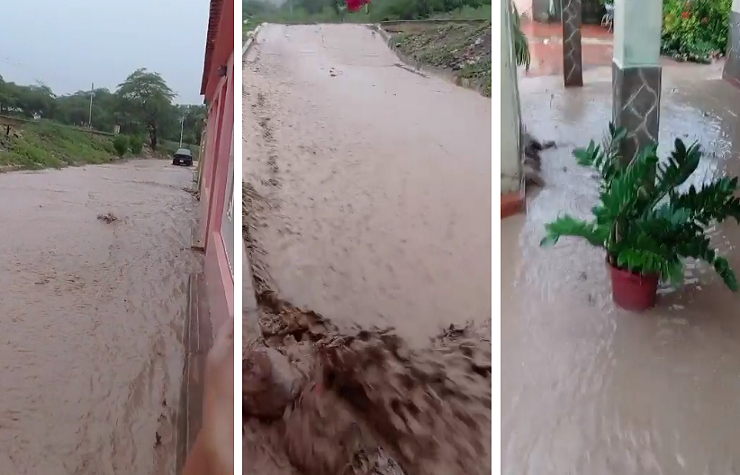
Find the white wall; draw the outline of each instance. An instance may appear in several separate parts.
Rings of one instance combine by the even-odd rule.
[[[511,31],[511,20],[508,6],[510,0],[502,0],[502,42],[501,99],[502,103],[501,120],[502,133],[501,137],[501,194],[515,192],[520,189],[521,183],[520,111],[516,64],[513,55]]]
[[[614,36],[613,41],[613,61],[622,68],[650,66],[655,66],[659,64],[662,23],[662,0],[615,0]]]

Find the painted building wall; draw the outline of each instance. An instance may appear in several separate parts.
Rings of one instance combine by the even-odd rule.
[[[233,180],[228,180],[233,174],[233,159],[234,105],[233,88],[234,84],[233,59],[232,54],[226,77],[220,80],[215,100],[208,118],[209,122],[213,122],[213,129],[211,155],[206,157],[204,181],[210,184],[208,191],[207,215],[200,218],[206,220],[205,263],[204,269],[208,303],[210,309],[212,326],[215,330],[228,318],[234,316],[233,288],[234,284],[233,273],[233,217],[227,210],[233,210]]]
[[[516,65],[512,45],[511,18],[508,6],[508,0],[501,1],[502,9],[502,36],[501,41],[502,47],[501,56],[502,60],[501,79],[501,129],[501,178],[502,194],[518,192],[521,186],[521,156],[520,152],[521,134],[520,128],[521,124]]]
[[[205,71],[209,79],[205,87],[206,100],[209,106],[206,125],[206,140],[201,179],[200,235],[205,252],[204,272],[206,295],[212,327],[214,332],[229,318],[234,317],[234,279],[233,274],[234,248],[233,184],[234,144],[234,97],[235,85],[233,43],[233,33],[234,15],[233,2],[225,2],[221,11],[220,26],[215,42],[211,71]]]

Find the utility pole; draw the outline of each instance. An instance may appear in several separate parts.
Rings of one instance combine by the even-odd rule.
[[[181,119],[181,128],[180,141],[179,148],[182,148],[183,137],[184,125],[184,121],[187,115],[188,114],[184,115],[183,115]]]
[[[89,121],[88,126],[91,130],[92,126],[92,121],[91,123],[92,117],[92,109],[94,93],[94,83],[92,83],[91,86],[90,98],[89,115]]]

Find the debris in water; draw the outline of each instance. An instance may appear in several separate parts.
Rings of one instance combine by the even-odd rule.
[[[155,432],[155,442],[154,446],[155,448],[160,446],[162,437],[161,436],[158,432]]]
[[[113,214],[114,213],[109,212],[105,214],[98,214],[97,219],[109,224],[119,220],[120,219]]]

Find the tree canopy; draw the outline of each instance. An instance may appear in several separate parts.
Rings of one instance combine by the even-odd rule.
[[[57,96],[49,87],[43,84],[23,85],[4,80],[0,74],[0,114],[28,118],[42,118],[73,126],[88,127],[107,132],[113,132],[115,126],[119,124],[122,133],[134,136],[146,136],[151,147],[155,150],[161,139],[179,142],[181,121],[183,121],[183,142],[199,145],[207,108],[203,105],[188,105],[174,104],[175,95],[160,74],[143,69],[139,69],[130,74],[113,92],[106,88],[97,88],[93,90],[81,90],[71,94]],[[92,110],[90,102],[92,94]]]

